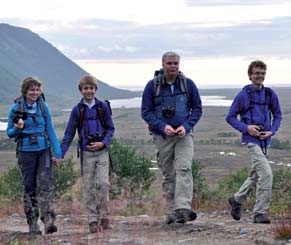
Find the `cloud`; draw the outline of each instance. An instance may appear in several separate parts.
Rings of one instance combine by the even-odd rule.
[[[210,26],[206,28],[202,27],[198,24],[191,24],[151,25],[149,26],[137,25],[130,22],[106,21],[92,20],[89,22],[80,22],[77,30],[67,30],[63,32],[51,33],[43,33],[44,37],[54,44],[61,44],[68,48],[62,50],[72,59],[91,59],[154,58],[159,57],[165,50],[179,50],[182,56],[195,57],[219,57],[223,56],[227,57],[248,55],[249,56],[256,56],[261,55],[283,57],[291,57],[291,32],[290,28],[291,22],[291,17],[264,20],[233,25],[233,24],[218,26]],[[86,26],[102,26],[95,32]],[[86,47],[87,52],[74,52],[74,50],[81,50]]]
[[[278,4],[283,4],[287,2],[286,0],[263,0],[265,1],[257,0],[184,0],[187,5],[190,6],[227,6],[232,5],[230,6],[239,5],[259,5]]]
[[[291,48],[290,44],[291,40],[291,17],[280,18],[252,20],[241,22],[230,21],[221,23],[209,22],[173,23],[169,24],[149,25],[141,25],[128,21],[123,21],[96,19],[84,20],[67,22],[22,20],[21,24],[30,28],[63,52],[65,55],[74,60],[103,59],[116,59],[159,58],[163,52],[170,50],[178,51],[184,57],[230,57],[247,56],[256,57],[260,56],[286,58],[291,58]]]

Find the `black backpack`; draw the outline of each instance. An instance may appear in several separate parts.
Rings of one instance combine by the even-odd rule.
[[[268,109],[270,110],[271,106],[271,100],[272,92],[271,88],[267,87],[264,87],[265,91],[265,101],[261,103],[257,102],[254,101],[254,96],[253,92],[251,88],[251,85],[247,85],[242,89],[245,90],[247,92],[250,103],[249,108],[246,109],[243,114],[245,114],[249,111],[251,111],[251,114],[255,104],[260,105],[268,105]]]

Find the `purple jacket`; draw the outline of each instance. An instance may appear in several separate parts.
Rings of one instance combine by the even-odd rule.
[[[90,109],[85,103],[84,105],[83,98],[80,102],[84,109],[83,113],[84,113],[83,125],[79,132],[79,140],[81,137],[81,144],[79,141],[79,146],[81,150],[88,151],[87,146],[90,142],[89,138],[93,135],[99,135],[102,141],[106,147],[109,145],[113,136],[115,128],[112,120],[110,110],[108,106],[105,102],[100,101],[95,97],[95,105]],[[73,107],[70,116],[64,135],[61,146],[62,152],[62,157],[64,157],[75,135],[76,131],[79,127],[80,123],[80,112],[79,103]],[[106,129],[103,128],[97,111],[97,105],[102,102],[102,108],[104,108],[104,118]]]
[[[253,95],[254,106],[252,110],[250,110],[250,99],[248,94],[246,90],[244,89],[239,92],[235,98],[229,110],[226,120],[231,126],[237,130],[242,133],[241,143],[254,143],[261,146],[261,142],[258,138],[250,136],[247,131],[248,125],[257,125],[262,127],[264,131],[271,131],[274,135],[279,128],[281,123],[282,117],[279,101],[278,97],[272,89],[270,96],[266,96],[266,90],[264,87],[260,90],[256,90],[252,85],[249,86]],[[265,146],[269,146],[271,142],[271,137],[267,139]],[[238,120],[238,114],[244,120]]]

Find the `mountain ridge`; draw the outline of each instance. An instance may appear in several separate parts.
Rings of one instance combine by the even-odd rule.
[[[63,96],[67,99],[79,99],[78,82],[81,77],[89,73],[80,67],[47,41],[35,33],[26,28],[13,26],[8,24],[0,23],[0,84],[1,88],[0,95],[0,103],[9,102],[19,94],[20,84],[25,77],[31,76],[35,76],[43,81],[44,93],[49,97],[61,100]],[[135,97],[141,93],[112,87],[98,79],[98,88],[101,91],[98,97],[102,99],[118,99]]]

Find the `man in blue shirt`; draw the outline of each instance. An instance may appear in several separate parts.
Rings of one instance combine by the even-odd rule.
[[[174,52],[166,52],[162,58],[162,70],[156,71],[154,79],[149,81],[144,90],[142,100],[142,106],[141,110],[142,118],[148,123],[150,130],[153,135],[153,139],[157,149],[157,155],[158,165],[163,175],[162,186],[166,202],[166,212],[167,216],[165,221],[168,225],[174,222],[184,223],[196,219],[196,213],[192,211],[191,205],[193,194],[193,180],[191,168],[193,157],[193,128],[199,120],[202,114],[202,108],[201,101],[198,90],[192,80],[184,76],[179,70],[180,56]]]
[[[241,143],[247,145],[251,163],[250,168],[249,176],[240,188],[228,201],[232,208],[231,214],[235,220],[241,219],[241,205],[246,199],[252,188],[256,187],[256,202],[253,211],[254,216],[253,223],[270,223],[267,213],[271,198],[272,184],[273,178],[272,171],[267,158],[267,150],[271,141],[271,136],[275,135],[276,131],[279,129],[282,118],[280,106],[278,98],[275,92],[271,89],[263,86],[267,67],[262,61],[256,60],[249,65],[248,74],[250,80],[252,84],[246,86],[238,94],[235,98],[229,110],[226,120],[232,127],[242,133]],[[241,120],[236,119],[240,115]]]

